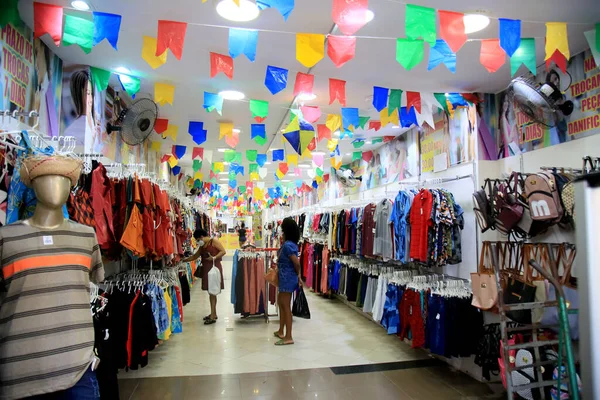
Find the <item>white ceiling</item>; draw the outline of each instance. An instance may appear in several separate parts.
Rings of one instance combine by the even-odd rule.
[[[187,131],[189,120],[204,121],[209,136],[203,147],[214,150],[213,162],[222,160],[223,153],[218,153],[215,149],[229,147],[219,138],[218,121],[231,121],[241,130],[238,151],[250,149],[266,152],[273,138],[272,148],[281,148],[280,135],[274,137],[289,121],[288,110],[293,99],[293,88],[296,72],[308,72],[295,58],[295,32],[327,34],[335,28],[331,16],[332,0],[299,0],[286,23],[276,9],[265,9],[256,20],[246,23],[234,23],[221,18],[215,11],[217,0],[204,3],[199,0],[87,0],[93,10],[119,14],[123,16],[117,52],[105,41],[95,47],[88,56],[77,46],[57,48],[46,35],[43,39],[63,60],[112,70],[124,65],[143,80],[140,95],[152,96],[154,82],[164,82],[176,85],[174,104],[160,107],[160,115],[179,127],[177,144],[189,146],[187,154],[179,164],[191,173],[191,147],[195,145]],[[323,114],[319,122],[323,124],[327,113],[340,113],[340,107],[337,102],[329,106],[328,77],[347,80],[347,106],[360,108],[360,115],[379,119],[378,114],[371,105],[373,85],[413,91],[436,92],[499,92],[510,82],[510,67],[508,62],[497,72],[491,75],[479,62],[480,41],[470,41],[457,53],[457,74],[452,74],[443,65],[427,72],[428,50],[424,62],[410,71],[405,70],[395,61],[395,38],[404,36],[404,3],[393,0],[370,0],[369,7],[375,14],[375,19],[356,34],[378,38],[357,40],[356,57],[339,69],[326,57],[310,71],[315,75],[315,100],[306,105],[319,105]],[[531,0],[457,0],[450,2],[439,0],[413,0],[414,4],[460,12],[485,11],[490,17],[522,19],[522,37],[536,37],[538,64],[542,64],[544,53],[545,20],[567,22],[571,55],[588,48],[583,33],[600,20],[600,10],[596,0],[545,0],[543,6]],[[154,70],[141,58],[142,39],[144,35],[156,37],[158,19],[188,22],[183,55],[180,62],[170,53],[166,64]],[[236,58],[233,82],[222,74],[210,79],[209,51],[228,55],[228,30],[229,26],[290,32],[284,33],[259,32],[256,62],[252,63],[242,55]],[[253,121],[247,102],[250,98],[270,101],[270,113],[265,122],[269,141],[262,149],[250,138],[250,125]],[[229,89],[243,91],[246,101],[225,101],[222,118],[215,112],[208,114],[203,109],[203,91],[216,92]],[[267,64],[289,69],[288,88],[273,96],[263,84]],[[21,0],[20,5],[21,16],[28,25],[33,26],[33,0]],[[489,28],[468,37],[473,38],[498,38],[498,22],[493,18]],[[401,130],[388,127],[376,133],[356,131],[355,135],[376,136],[401,134]],[[353,150],[350,140],[341,141],[340,149],[345,154]],[[70,7],[70,0],[43,0],[48,3]],[[172,142],[166,139],[162,149],[169,153]],[[326,140],[319,144],[318,150],[326,152]],[[274,162],[270,167],[270,181],[277,166]],[[210,166],[205,164],[202,169],[207,178]],[[209,27],[190,24],[210,24],[224,27]]]

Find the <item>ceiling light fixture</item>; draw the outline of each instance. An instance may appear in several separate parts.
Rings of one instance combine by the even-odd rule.
[[[352,153],[347,153],[344,155],[348,156],[352,155]]]
[[[303,164],[299,165],[299,168],[312,168],[312,165],[308,164]]]
[[[393,125],[392,128],[395,129],[397,129],[401,127],[397,125]]]
[[[87,11],[91,8],[90,7],[85,1],[81,0],[76,0],[71,2],[71,6],[76,9],[82,11]]]
[[[268,162],[268,161],[263,164],[267,165],[271,165],[271,162]]]
[[[340,131],[338,130],[334,132],[334,136],[339,137],[340,135]]]
[[[221,178],[220,181],[227,182],[230,180],[226,178]]]
[[[222,153],[228,150],[227,148],[218,148],[218,152],[222,152]]]
[[[486,28],[490,23],[490,18],[482,14],[475,13],[473,14],[465,14],[463,18],[464,23],[465,27],[465,33],[468,34],[478,32]]]
[[[228,172],[219,172],[219,175],[227,175],[230,173]]]
[[[242,131],[238,128],[235,128],[231,131],[233,131],[233,133],[238,133],[238,134]]]
[[[292,182],[290,180],[286,179],[282,180],[280,181],[282,182]]]
[[[245,98],[245,97],[244,93],[238,91],[232,90],[226,90],[218,93],[220,97],[221,97],[225,100],[241,100]]]
[[[238,22],[245,22],[253,20],[259,16],[260,12],[259,8],[255,3],[248,0],[238,0],[237,4],[232,0],[223,0],[217,4],[216,11],[222,17],[228,20]]]
[[[315,99],[316,99],[317,96],[313,93],[300,93],[298,96],[298,100],[303,101],[311,101]]]
[[[130,69],[126,68],[127,67],[120,66],[115,69],[116,72],[120,73],[129,74],[131,73]]]
[[[366,14],[366,21],[367,23],[372,21],[374,18],[374,12],[370,10],[367,9]]]

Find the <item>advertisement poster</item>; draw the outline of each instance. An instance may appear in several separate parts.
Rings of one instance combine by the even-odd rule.
[[[537,149],[543,148],[589,136],[600,132],[600,70],[596,65],[589,49],[573,57],[569,60],[566,73],[555,67],[547,71],[543,68],[539,70],[535,80],[540,83],[550,82],[559,87],[563,94],[563,98],[558,102],[573,101],[574,107],[572,114],[567,116],[559,111],[555,113],[551,126],[545,126],[539,123],[535,123],[511,103],[506,91],[495,96],[495,102],[493,106],[498,112],[492,114],[497,120],[487,124],[498,149],[499,157],[506,157]]]

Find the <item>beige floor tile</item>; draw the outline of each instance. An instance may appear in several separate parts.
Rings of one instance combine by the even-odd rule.
[[[259,364],[267,365],[272,362],[281,358],[282,356],[266,352],[253,352],[255,353],[250,353],[238,359],[240,361],[246,361]]]
[[[287,398],[285,396],[294,394],[290,380],[286,376],[282,377],[264,376],[266,377],[241,378],[240,381],[241,393],[242,397],[247,397],[267,395],[276,395],[283,396],[280,398]]]
[[[460,393],[440,379],[432,375],[422,368],[404,370],[388,371],[383,373],[390,381],[411,397],[416,400],[445,399],[450,400],[459,399],[462,397]]]

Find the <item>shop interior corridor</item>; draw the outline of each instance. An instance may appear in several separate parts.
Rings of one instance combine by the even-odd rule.
[[[499,398],[488,385],[482,384],[462,373],[451,371],[446,364],[430,357],[423,351],[413,349],[393,335],[387,336],[384,330],[339,301],[307,293],[311,314],[311,320],[294,318],[294,346],[275,346],[273,332],[279,327],[276,315],[268,325],[263,318],[242,319],[233,313],[230,297],[232,252],[224,258],[225,289],[218,297],[218,323],[208,326],[203,324],[203,317],[209,313],[208,296],[201,289],[199,280],[193,287],[191,302],[184,309],[183,333],[172,335],[170,339],[150,353],[148,366],[138,371],[119,372],[121,399],[294,399],[298,398],[363,399],[372,396],[378,399],[454,399]]]

